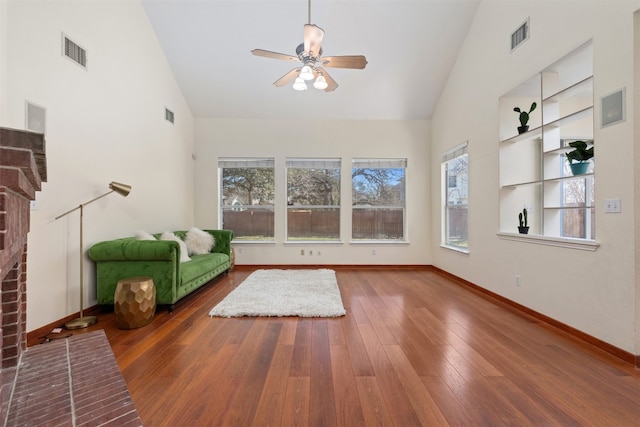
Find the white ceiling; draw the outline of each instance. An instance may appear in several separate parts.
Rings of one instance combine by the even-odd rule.
[[[251,1],[245,0],[143,0],[144,7],[192,112],[195,117],[226,118],[366,119],[422,119],[430,117],[473,18],[480,0],[312,0],[311,5],[311,22],[326,30],[322,45],[324,56],[365,55],[369,63],[364,70],[326,69],[340,86],[333,92],[328,93],[311,88],[303,92],[294,91],[290,86],[278,88],[271,84],[293,68],[297,63],[254,56],[249,51],[258,48],[295,56],[295,47],[302,42],[303,28],[308,21],[308,0]]]

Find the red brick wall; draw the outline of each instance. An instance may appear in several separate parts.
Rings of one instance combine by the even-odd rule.
[[[26,243],[23,252],[18,262],[10,269],[2,280],[1,294],[2,332],[2,369],[16,366],[21,353],[26,347],[26,272],[27,268],[26,257]]]
[[[40,190],[42,181],[46,181],[46,161],[44,135],[11,129],[0,128],[0,297],[0,317],[2,321],[0,328],[0,338],[2,342],[0,384],[3,384],[2,377],[7,369],[16,367],[26,346],[27,337],[26,328],[27,247],[27,237],[30,221],[30,201],[35,199],[35,192]],[[3,387],[0,391],[0,402],[4,392]],[[8,371],[15,375],[14,369]]]

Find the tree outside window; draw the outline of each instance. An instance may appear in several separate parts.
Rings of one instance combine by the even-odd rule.
[[[341,163],[340,159],[287,159],[287,240],[292,241],[321,241],[338,240],[340,236],[340,171]]]
[[[404,222],[405,212],[405,177],[406,159],[353,159],[352,164],[352,240],[405,240]]]
[[[222,228],[234,230],[234,240],[247,240],[251,241],[274,240],[274,159],[233,159],[227,158],[219,160],[219,168],[221,176],[221,198],[220,202],[221,210]]]

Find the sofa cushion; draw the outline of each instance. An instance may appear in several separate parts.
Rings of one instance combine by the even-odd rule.
[[[218,253],[207,253],[209,254],[194,255],[189,262],[181,264],[181,283],[186,283],[198,278],[203,275],[209,273],[217,267],[229,260],[229,255]]]
[[[180,262],[182,263],[190,261],[190,257],[188,256],[188,252],[187,247],[184,241],[178,237],[173,233],[169,232],[165,232],[161,234],[160,240],[172,240],[178,242],[180,249]]]
[[[185,239],[189,255],[200,255],[209,253],[215,244],[215,240],[212,234],[206,232],[199,229],[195,227],[193,227],[187,231]]]

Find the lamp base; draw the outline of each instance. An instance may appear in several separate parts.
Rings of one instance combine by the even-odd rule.
[[[65,328],[70,330],[75,329],[80,329],[85,328],[97,323],[97,316],[83,316],[85,317],[75,319],[65,323]]]

